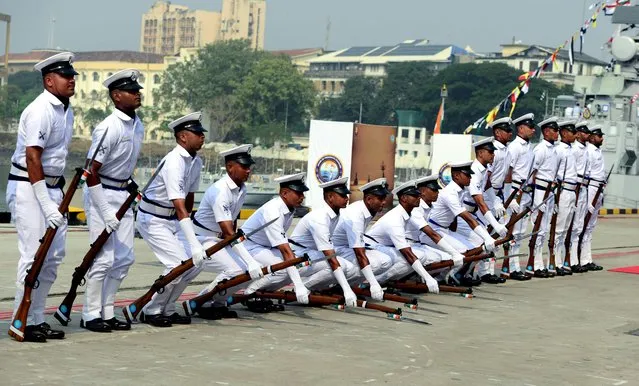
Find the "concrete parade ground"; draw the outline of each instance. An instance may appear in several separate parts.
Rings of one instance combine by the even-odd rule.
[[[9,226],[0,229],[0,358],[0,385],[173,385],[177,384],[240,385],[351,385],[356,384],[427,385],[639,385],[639,331],[639,309],[638,304],[639,275],[607,271],[615,268],[639,265],[639,216],[609,216],[601,218],[594,235],[593,256],[606,270],[564,277],[475,287],[475,298],[465,298],[451,294],[419,295],[419,310],[404,309],[404,317],[425,321],[432,325],[387,319],[383,313],[360,309],[343,311],[287,305],[284,312],[252,315],[240,305],[234,306],[241,318],[210,321],[194,318],[191,325],[161,329],[137,323],[131,331],[97,334],[79,328],[80,314],[76,309],[63,341],[51,340],[44,344],[15,342],[7,334],[15,290],[15,274],[18,255],[15,230]],[[143,241],[136,238],[136,261],[117,299],[123,304],[141,295],[161,273],[162,268]],[[69,288],[72,272],[88,248],[88,234],[85,228],[71,228],[67,241],[67,253],[47,303],[51,315]],[[185,292],[190,297],[214,277],[203,273]],[[54,328],[61,328],[50,314],[48,321]],[[76,300],[77,307],[84,301],[81,293]],[[398,303],[384,302],[387,306],[400,307]]]

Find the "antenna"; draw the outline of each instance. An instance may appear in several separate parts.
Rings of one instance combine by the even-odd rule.
[[[330,38],[331,22],[330,16],[327,17],[326,28],[325,38],[324,47],[324,51],[326,51],[328,50]]]
[[[55,48],[54,44],[55,24],[56,20],[54,15],[52,13],[51,18],[50,25],[50,29],[48,37],[48,45],[47,43],[48,48]]]

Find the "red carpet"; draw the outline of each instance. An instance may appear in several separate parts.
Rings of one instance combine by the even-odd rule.
[[[609,271],[614,272],[626,273],[633,274],[639,274],[639,266],[630,266],[626,267],[622,267],[613,269],[609,269]]]

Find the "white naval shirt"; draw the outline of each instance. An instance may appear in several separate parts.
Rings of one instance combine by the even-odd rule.
[[[494,139],[493,144],[496,149],[494,153],[494,158],[493,163],[489,165],[488,169],[491,173],[490,180],[490,185],[495,189],[502,189],[504,185],[505,178],[509,168],[510,164],[510,157],[508,149],[505,145],[498,141]]]
[[[468,211],[474,213],[477,209],[477,205],[473,197],[476,195],[483,195],[484,189],[486,182],[487,169],[479,161],[475,159],[471,165],[471,168],[474,173],[471,176],[469,186],[462,191],[461,198],[462,202]]]
[[[144,196],[158,204],[168,208],[173,208],[172,200],[179,199],[185,199],[187,194],[198,190],[202,163],[202,159],[198,156],[193,157],[180,145],[178,145],[163,158],[160,164],[164,161],[164,166],[147,189]]]
[[[558,174],[557,164],[558,162],[554,144],[551,143],[543,139],[533,150],[534,156],[534,164],[533,168],[537,170],[536,177],[536,183],[539,184],[539,180],[547,182],[553,182]]]
[[[364,201],[360,200],[350,204],[345,209],[341,210],[338,222],[333,234],[332,240],[333,244],[336,248],[364,248],[366,245],[366,241],[363,236],[372,219],[372,215],[365,205]]]
[[[508,153],[510,162],[509,166],[513,168],[512,179],[513,181],[522,182],[527,178],[533,158],[533,154],[530,147],[530,143],[518,136],[508,145]]]
[[[73,133],[74,115],[70,104],[65,112],[63,103],[54,95],[45,90],[22,112],[19,123],[16,148],[11,158],[11,162],[26,168],[26,147],[39,147],[43,149],[41,161],[45,176],[62,176],[65,168],[69,144]]]
[[[451,180],[447,186],[440,190],[438,198],[433,204],[429,216],[429,222],[439,227],[446,228],[450,226],[457,216],[466,211],[465,207],[462,205],[461,196],[465,189],[461,187],[455,182]]]
[[[574,159],[577,172],[578,178],[579,182],[583,182],[583,176],[588,174],[588,170],[586,168],[589,164],[586,144],[582,144],[580,141],[575,141],[571,148],[571,153]]]
[[[586,147],[589,163],[587,176],[594,182],[605,182],[607,172],[604,166],[604,160],[602,152],[600,147],[597,147],[590,143],[588,143]]]
[[[305,247],[305,249],[320,251],[334,250],[331,238],[339,220],[339,216],[326,202],[322,202],[322,204],[304,216],[298,223],[294,229],[290,238],[294,241]]]
[[[393,247],[399,250],[410,247],[410,244],[406,238],[406,231],[407,225],[410,219],[410,215],[406,211],[401,205],[397,205],[385,214],[371,227],[366,234],[375,240],[370,240],[371,243],[375,243],[386,246]]]
[[[144,136],[144,127],[138,116],[133,119],[120,110],[115,109],[113,113],[100,123],[94,130],[92,134],[92,144],[87,155],[87,159],[91,159],[96,150],[97,146],[108,128],[107,134],[102,144],[96,155],[95,161],[102,163],[99,173],[100,177],[106,177],[118,181],[125,181],[129,179],[135,169]],[[103,183],[108,183],[108,181],[103,181]]]
[[[559,164],[558,175],[557,179],[562,179],[566,184],[571,185],[570,189],[574,189],[577,182],[577,171],[574,157],[572,155],[572,145],[564,142],[560,142],[555,148],[555,150],[558,160]]]
[[[217,233],[222,232],[218,222],[234,221],[238,218],[246,197],[247,189],[245,185],[238,187],[236,183],[226,174],[207,189],[194,216],[196,221],[207,229]]]
[[[280,196],[272,199],[263,205],[254,213],[248,218],[241,228],[247,234],[252,232],[272,220],[277,219],[276,221],[265,228],[250,236],[250,241],[256,244],[269,248],[273,248],[288,243],[287,235],[286,233],[292,224],[294,212],[289,209]]]
[[[428,216],[431,210],[431,208],[424,200],[420,199],[420,205],[412,210],[410,215],[410,219],[407,225],[406,232],[406,237],[415,242],[419,241],[423,228],[428,225]]]

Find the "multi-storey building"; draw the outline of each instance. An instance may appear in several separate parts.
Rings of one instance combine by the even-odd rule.
[[[266,4],[265,0],[223,0],[220,27],[220,40],[245,39],[251,40],[251,47],[257,49],[263,49],[264,44],[266,9]]]

